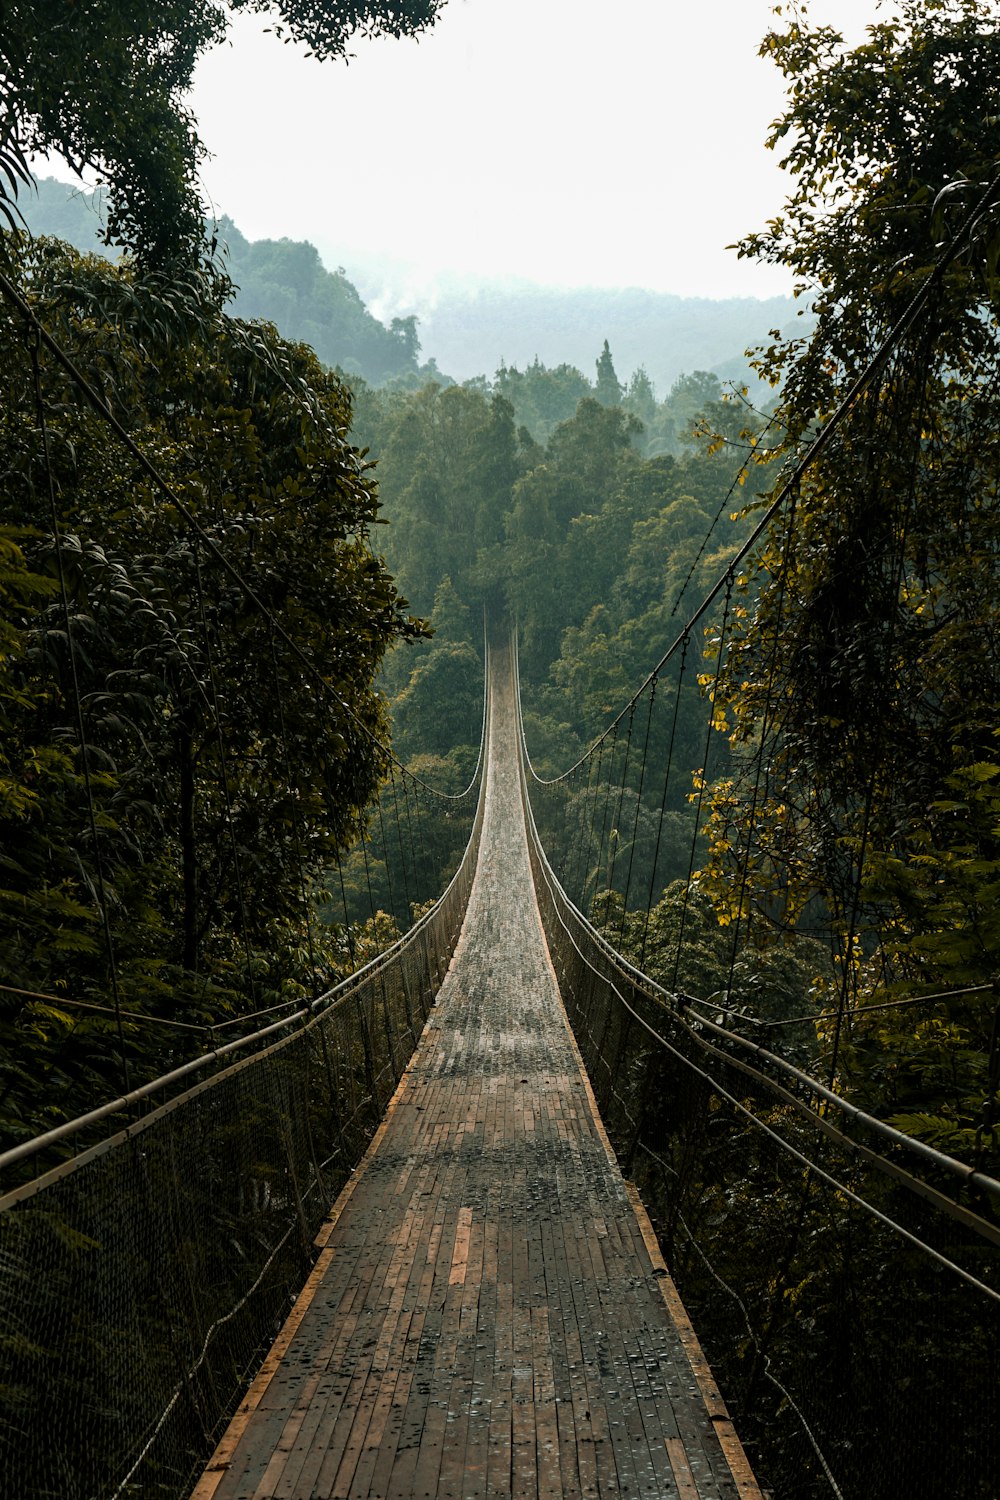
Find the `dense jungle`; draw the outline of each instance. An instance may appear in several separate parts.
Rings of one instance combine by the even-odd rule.
[[[760,334],[742,379],[693,364],[659,392],[644,365],[622,370],[606,337],[588,363],[521,361],[458,380],[425,359],[415,316],[378,322],[344,272],[327,272],[310,245],[248,241],[230,221],[206,225],[196,186],[198,135],[176,99],[190,61],[224,23],[225,7],[175,2],[92,33],[61,30],[46,62],[25,6],[0,42],[3,247],[0,256],[0,1148],[14,1146],[186,1061],[217,1035],[327,990],[401,934],[451,879],[473,821],[470,800],[442,811],[414,794],[409,875],[396,870],[384,827],[400,767],[456,797],[476,776],[488,630],[516,631],[528,753],[539,778],[558,778],[605,732],[721,577],[729,583],[690,636],[692,686],[659,691],[675,708],[671,732],[623,767],[538,793],[538,829],[580,910],[665,992],[712,1003],[737,1026],[787,1024],[781,1056],[877,1119],[981,1172],[997,1173],[1000,1074],[1000,641],[1000,345],[1000,33],[994,7],[972,0],[904,0],[851,51],[831,28],[779,17],[762,46],[786,79],[789,102],[770,139],[791,177],[785,214],[743,239],[738,253],[792,269],[804,317]],[[800,1302],[830,1338],[845,1305],[884,1342],[895,1335],[829,1250],[843,1226],[832,1209],[826,1232],[789,1252],[751,1388]],[[721,1226],[753,1190],[765,1205],[743,1256],[765,1258],[770,1219],[801,1201],[755,1158],[738,1181],[706,1168],[687,1198]],[[28,154],[49,149],[101,170],[107,183],[101,246],[51,183],[34,199]],[[109,115],[98,70],[69,102],[59,80],[96,46],[129,85]],[[322,55],[342,52],[350,28],[288,0],[286,23]],[[359,5],[354,25],[419,31],[438,7]],[[614,805],[614,857],[579,858],[598,792]],[[696,1304],[710,1280],[674,1223]],[[747,552],[757,522],[784,493],[792,496]],[[167,50],[157,79],[143,67],[152,37]],[[683,769],[662,792],[668,753]],[[862,1255],[890,1254],[876,1235]]]

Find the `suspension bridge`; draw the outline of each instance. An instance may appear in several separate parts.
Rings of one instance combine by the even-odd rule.
[[[259,1496],[759,1496],[759,1492],[661,1257],[644,1211],[621,1177],[560,1000],[534,897],[519,784],[515,703],[507,651],[493,655],[489,747],[481,841],[463,932],[426,1028],[370,1149],[320,1235],[321,1255],[288,1324],[194,1494],[196,1500]]]
[[[873,712],[849,750],[867,755],[868,796],[817,801],[775,644],[801,620],[789,610],[797,553],[828,547],[821,510],[798,509],[803,476],[839,431],[857,494],[898,496],[898,528],[934,497],[935,465],[916,486],[923,389],[908,379],[921,319],[957,239],[662,658],[604,732],[568,771],[547,781],[530,762],[507,643],[493,647],[481,773],[446,810],[470,809],[468,847],[443,897],[424,911],[410,816],[424,785],[375,740],[389,778],[371,819],[382,853],[359,855],[370,896],[382,871],[395,916],[422,911],[410,932],[366,964],[352,946],[349,978],[309,1000],[247,1013],[242,1035],[132,1088],[122,1053],[122,1095],[0,1154],[0,1493],[22,1500],[321,1500],[334,1496],[774,1496],[780,1500],[995,1500],[1000,1462],[1000,1181],[989,1175],[1000,1116],[1000,1003],[995,982],[900,995],[882,912],[863,892],[875,784],[888,762],[876,687],[898,675],[898,602],[909,586],[904,559],[889,552],[884,649],[867,688]],[[977,1129],[955,1156],[839,1092],[846,1050],[888,1073],[897,1064],[879,1018],[903,1005],[929,1043],[926,1054]],[[104,403],[54,347],[50,351],[186,529],[227,579],[260,627],[277,683],[273,741],[290,760],[281,688],[308,685],[341,726],[368,737],[221,546],[186,509]],[[802,940],[825,950],[824,1009],[771,1004],[781,962]],[[701,951],[717,920],[698,925],[698,866],[707,824],[730,917],[722,963]],[[213,687],[208,702],[219,748],[218,789],[239,888],[239,766],[226,760]],[[20,303],[30,333],[41,464],[54,505],[34,314]],[[748,627],[740,568],[752,552],[771,577]],[[284,833],[299,862],[307,945],[315,915],[294,805]],[[801,832],[823,822],[830,868],[800,871]],[[829,680],[848,697],[868,656],[841,651]],[[831,610],[795,646],[828,662]],[[209,666],[223,625],[197,612]],[[69,663],[75,651],[66,579],[59,590]],[[756,652],[756,698],[731,690]],[[115,1023],[185,1024],[127,1013],[115,991]],[[87,763],[86,725],[77,692],[78,746]],[[346,941],[355,933],[341,869]],[[738,729],[725,721],[726,674]],[[68,550],[53,508],[54,552]],[[763,1004],[743,1004],[747,975]],[[866,991],[866,961],[883,967]]]
[[[161,1495],[193,1500],[629,1495],[671,1498],[938,1495],[919,1475],[942,1446],[955,1368],[943,1355],[954,1336],[983,1399],[949,1449],[961,1494],[989,1496],[997,1438],[994,1389],[998,1183],[867,1116],[694,1000],[681,1003],[629,965],[569,901],[537,836],[509,650],[490,652],[483,780],[466,856],[444,896],[397,945],[317,1002],[4,1155],[22,1180],[0,1199],[3,1365],[2,1490],[26,1497]],[[671,1274],[679,1269],[735,1403],[736,1426],[777,1439],[779,1489],[760,1488]],[[884,1329],[872,1323],[867,1278],[906,1304]],[[886,1448],[882,1435],[901,1430],[907,1445]]]
[[[541,925],[527,843],[516,696],[507,649],[491,653],[486,770],[467,860],[436,914],[304,1029],[231,1066],[3,1199],[7,1272],[20,1259],[18,1306],[8,1304],[7,1345],[23,1342],[22,1376],[57,1300],[53,1285],[70,1292],[70,1328],[61,1330],[65,1359],[101,1343],[113,1364],[53,1392],[49,1443],[20,1450],[9,1429],[6,1458],[25,1495],[167,1493],[190,1451],[190,1423],[209,1433],[217,1382],[241,1357],[228,1340],[276,1273],[286,1298],[302,1257],[314,1262],[282,1330],[192,1494],[192,1500],[233,1497],[640,1495],[712,1500],[761,1495],[635,1189],[623,1180],[565,1012]],[[394,1078],[400,1078],[367,1150],[328,1214],[322,1191],[352,1129],[371,1130]],[[269,1242],[262,1269],[247,1274],[243,1236]],[[209,1308],[225,1282],[233,1305],[213,1319]],[[223,1237],[207,1241],[203,1215]]]

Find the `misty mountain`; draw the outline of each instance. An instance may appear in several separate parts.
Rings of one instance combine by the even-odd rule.
[[[536,357],[547,366],[569,363],[593,378],[595,361],[606,338],[611,346],[618,371],[626,375],[643,366],[659,394],[667,392],[680,374],[697,369],[712,371],[725,380],[748,378],[743,351],[766,340],[769,329],[784,326],[796,318],[797,307],[791,298],[777,297],[766,300],[687,298],[633,288],[562,290],[524,284],[484,285],[475,290],[444,291],[435,305],[420,315],[421,340],[438,365],[459,380],[495,370],[501,363],[526,368]]]
[[[662,396],[685,371],[710,371],[726,382],[752,381],[743,351],[766,340],[770,329],[792,323],[798,310],[792,298],[686,298],[634,288],[555,289],[522,282],[484,283],[444,275],[432,285],[407,290],[407,266],[377,258],[359,258],[349,275],[343,266],[330,271],[312,243],[286,239],[249,241],[229,219],[221,219],[218,239],[227,247],[229,272],[237,288],[232,310],[239,316],[273,320],[285,336],[310,343],[322,361],[375,384],[411,385],[443,373],[457,381],[493,374],[502,366],[575,366],[592,380],[596,359],[606,339],[623,376],[642,367]],[[109,253],[100,242],[101,192],[87,193],[45,177],[34,194],[23,196],[21,208],[32,232],[56,235],[83,250]],[[396,308],[401,313],[381,322],[371,309]]]
[[[323,362],[379,385],[389,382],[416,383],[422,378],[417,359],[419,339],[415,318],[394,317],[387,326],[374,317],[343,269],[327,270],[313,244],[285,239],[250,241],[224,216],[217,225],[217,238],[236,289],[231,310],[240,317],[274,322],[285,337],[309,343]],[[113,254],[99,239],[102,222],[101,189],[89,194],[47,177],[39,181],[37,193],[23,194],[19,207],[32,233],[57,236],[83,251]]]

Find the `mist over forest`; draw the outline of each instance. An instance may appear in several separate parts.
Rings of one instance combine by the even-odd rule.
[[[431,286],[411,284],[406,265],[380,256],[354,261],[348,266],[326,264],[313,244],[287,239],[251,241],[223,214],[216,231],[236,292],[231,307],[236,316],[273,320],[285,336],[309,342],[323,362],[377,385],[425,377],[460,382],[493,373],[502,365],[524,368],[537,360],[547,367],[569,365],[591,376],[605,338],[624,377],[642,367],[661,400],[681,375],[697,370],[715,374],[722,383],[748,384],[758,397],[766,393],[746,361],[745,350],[766,340],[770,329],[791,327],[803,309],[790,298],[688,298],[636,288],[559,289],[520,281],[500,282],[441,276]],[[22,213],[35,233],[54,235],[85,251],[100,251],[101,197],[48,177],[22,199]]]

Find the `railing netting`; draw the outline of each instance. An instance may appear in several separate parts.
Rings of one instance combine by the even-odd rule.
[[[0,1198],[0,1494],[30,1500],[112,1500],[125,1495],[185,1496],[293,1303],[315,1257],[314,1237],[374,1133],[415,1046],[458,938],[474,873],[482,815],[482,799],[462,865],[441,901],[394,948],[335,990],[310,1019],[286,1035],[143,1114]]]
[[[914,1151],[880,1138],[877,1123],[841,1110],[763,1050],[741,1042],[627,965],[570,902],[549,865],[529,813],[529,846],[542,919],[561,990],[612,1144],[647,1205],[667,1260],[761,1484],[777,1500],[934,1500],[953,1494],[971,1500],[995,1498],[1000,1470],[1000,1238],[996,1183],[914,1160]]]

